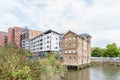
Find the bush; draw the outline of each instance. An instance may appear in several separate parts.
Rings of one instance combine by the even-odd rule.
[[[5,80],[46,80],[46,79],[48,80],[54,76],[55,74],[59,74],[65,70],[66,68],[62,66],[58,63],[57,62],[55,58],[56,56],[55,54],[51,54],[46,58],[38,60],[31,60],[30,61],[29,56],[33,56],[32,55],[29,51],[18,48],[17,48],[13,45],[8,45],[4,47],[1,47],[0,50],[0,79]]]

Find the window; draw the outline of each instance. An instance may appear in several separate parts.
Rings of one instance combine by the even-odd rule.
[[[74,40],[77,38],[73,37],[73,41]]]
[[[46,47],[49,48],[49,46]]]
[[[42,40],[43,39],[39,40],[42,41]]]
[[[69,53],[71,53],[71,50],[69,50]]]
[[[49,43],[49,41],[46,42]]]
[[[39,48],[42,49],[42,47]]]
[[[55,49],[58,49],[58,47],[55,47]]]
[[[69,50],[67,50],[67,53],[69,53]]]
[[[76,59],[75,55],[74,58],[73,56],[74,60]]]
[[[73,50],[71,50],[71,53],[73,53]]]
[[[73,46],[75,46],[75,43],[73,43]]]
[[[64,39],[67,40],[67,38]]]
[[[42,43],[39,44],[42,45]]]
[[[71,56],[68,58],[71,59]]]
[[[71,38],[68,39],[71,40]]]
[[[67,53],[67,50],[65,50],[65,53]]]
[[[49,36],[46,38],[49,39]]]
[[[58,40],[58,38],[55,39]]]
[[[65,47],[67,47],[67,44],[65,44]]]
[[[67,57],[65,55],[65,60],[67,60]]]
[[[71,43],[69,43],[69,46],[71,46]]]

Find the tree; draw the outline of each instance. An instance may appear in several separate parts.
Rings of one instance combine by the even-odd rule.
[[[105,50],[101,48],[97,47],[96,47],[94,48],[93,48],[92,52],[92,56],[95,57],[100,57],[104,56],[104,54]]]
[[[115,43],[111,43],[113,44],[108,44],[106,47],[105,53],[107,56],[108,57],[118,57],[120,53],[119,49]]]
[[[105,49],[103,48],[96,47],[92,49],[92,56],[95,57],[119,57],[120,55],[120,47],[119,49],[115,43],[111,43],[113,44],[108,44]]]

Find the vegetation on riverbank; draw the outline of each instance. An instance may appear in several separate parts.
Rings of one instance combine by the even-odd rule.
[[[67,68],[61,65],[60,64],[60,59],[56,60],[56,55],[54,54],[49,54],[46,58],[37,60],[31,60],[30,61],[29,56],[32,56],[32,54],[28,51],[23,50],[19,48],[17,48],[13,45],[8,45],[5,47],[1,47],[0,50],[0,79],[5,80],[49,80],[53,78],[55,74],[56,75],[61,75],[62,72],[63,74],[66,69]]]
[[[120,67],[120,61],[110,60],[92,60],[91,62],[91,66],[116,66]]]
[[[120,57],[120,48],[118,47],[117,46],[115,43],[111,43],[113,44],[109,44],[105,47],[107,48],[104,48],[96,47],[92,49],[92,56],[95,57]]]

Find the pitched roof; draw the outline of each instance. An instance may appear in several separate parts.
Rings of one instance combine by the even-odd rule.
[[[79,36],[80,37],[78,34],[70,30],[68,32],[64,33],[63,37],[64,36],[66,35],[70,32],[74,34],[76,35],[74,36]]]
[[[84,33],[79,35],[84,38],[86,37],[87,38],[93,37],[89,34],[85,33]]]
[[[37,36],[32,39],[34,39],[45,34],[47,34],[53,32],[60,35],[63,35],[55,31],[51,30],[48,30],[44,32],[45,33],[40,34]]]
[[[86,33],[80,34],[80,35],[74,32],[69,30],[65,35],[64,33],[64,37],[67,33],[71,32],[75,34],[77,35],[75,36],[78,36],[82,38],[83,39],[87,38],[91,38],[91,35]]]
[[[48,30],[42,34],[47,34],[51,32],[53,32],[60,35],[63,35],[55,31],[51,30]]]

